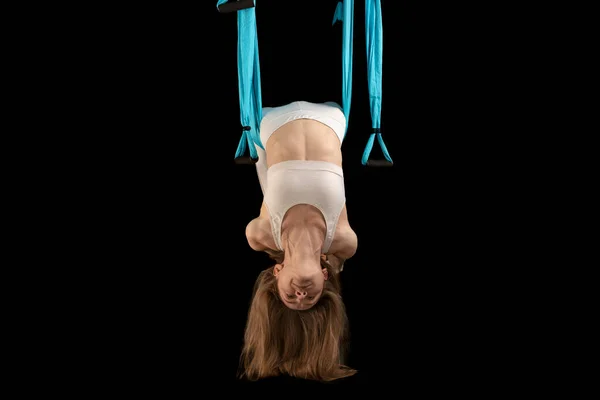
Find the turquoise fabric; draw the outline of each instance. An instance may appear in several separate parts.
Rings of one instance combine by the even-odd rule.
[[[380,0],[365,0],[365,20],[368,86],[371,118],[373,131],[370,135],[364,150],[362,158],[362,164],[366,166],[376,138],[386,161],[393,162],[386,147],[380,131],[382,92],[382,72],[383,40],[382,17]]]

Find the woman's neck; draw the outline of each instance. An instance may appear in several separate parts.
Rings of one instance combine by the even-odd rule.
[[[322,231],[318,226],[301,224],[296,224],[287,228],[285,232],[282,232],[282,244],[287,258],[298,261],[315,258],[320,258],[324,241],[324,235]]]

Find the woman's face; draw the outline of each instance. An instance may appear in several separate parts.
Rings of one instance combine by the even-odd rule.
[[[301,310],[305,310],[310,308],[318,302],[323,291],[324,283],[328,278],[328,273],[326,269],[321,267],[319,263],[318,268],[310,268],[300,266],[292,267],[289,265],[277,264],[274,269],[274,273],[276,277],[279,294],[285,305],[292,309]]]

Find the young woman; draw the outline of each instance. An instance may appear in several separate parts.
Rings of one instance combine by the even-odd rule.
[[[256,282],[248,318],[242,355],[243,375],[250,379],[256,379],[283,374],[309,379],[328,381],[353,375],[356,371],[345,366],[343,360],[348,324],[338,274],[343,268],[344,261],[352,257],[357,249],[357,236],[349,224],[346,206],[341,148],[346,128],[346,120],[340,106],[332,102],[319,104],[302,101],[297,101],[280,107],[263,109],[260,134],[265,150],[256,146],[259,157],[256,167],[264,198],[259,216],[247,224],[246,235],[252,249],[266,252],[273,258],[275,265],[261,272]]]
[[[290,2],[273,1],[268,7],[273,13],[261,22],[262,37],[276,37],[281,40],[263,42],[270,57],[259,58],[256,2],[218,0],[218,6],[238,11],[238,73],[242,134],[236,155],[239,160],[247,146],[256,165],[263,196],[260,214],[247,225],[246,236],[252,249],[269,253],[275,264],[261,272],[256,281],[249,311],[241,359],[242,375],[252,380],[284,374],[307,379],[328,381],[353,375],[357,372],[343,364],[348,330],[348,320],[342,299],[339,275],[346,260],[354,256],[357,249],[357,236],[348,221],[341,148],[350,114],[354,33],[354,0],[331,0],[330,12],[318,12],[329,8],[329,0]],[[380,127],[382,54],[381,4],[379,0],[366,0],[365,4],[365,33],[367,52],[368,86],[373,129],[361,161],[366,165],[378,165],[368,160],[373,143],[379,143],[386,159],[385,165],[393,164],[382,140]],[[268,76],[294,77],[284,90],[269,90],[285,98],[268,103],[281,106],[262,109],[262,71]],[[291,101],[325,94],[325,89],[342,94],[341,104],[330,102]],[[279,89],[280,82],[264,87]],[[340,60],[343,74],[339,80]],[[336,74],[330,74],[328,68],[335,69]]]

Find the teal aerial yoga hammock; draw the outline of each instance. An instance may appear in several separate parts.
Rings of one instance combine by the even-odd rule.
[[[345,0],[338,3],[334,14],[333,25],[338,21],[342,22],[343,29],[342,40],[342,107],[346,120],[346,134],[349,124],[349,118],[351,105],[352,91],[352,77],[353,55],[354,17],[354,0]]]
[[[255,163],[258,159],[257,151],[253,143],[264,149],[259,130],[262,117],[262,105],[260,71],[255,9],[257,0],[240,0],[236,1],[218,0],[217,7],[220,12],[237,12],[238,48],[237,54],[240,119],[242,126],[242,136],[235,154],[236,163]],[[382,66],[382,24],[380,0],[365,0],[368,83],[372,124],[372,132],[367,142],[362,159],[362,165],[381,166],[393,164],[382,137],[380,127],[381,112]],[[342,25],[342,107],[346,120],[346,134],[348,129],[352,95],[353,49],[354,27],[354,0],[343,0],[338,3],[335,10],[332,25],[339,21]],[[384,156],[385,160],[368,160],[376,137]],[[250,152],[250,157],[243,156],[246,150]]]
[[[262,117],[262,101],[259,56],[258,43],[256,24],[255,7],[237,10],[237,20],[238,42],[237,60],[238,70],[238,90],[240,109],[240,120],[242,127],[242,135],[235,154],[235,159],[241,163],[256,163],[258,156],[254,143],[264,149],[260,139],[259,128]],[[228,0],[218,0],[217,7],[225,4]],[[243,156],[247,149],[250,154],[250,158]],[[245,1],[236,3],[249,3]]]

